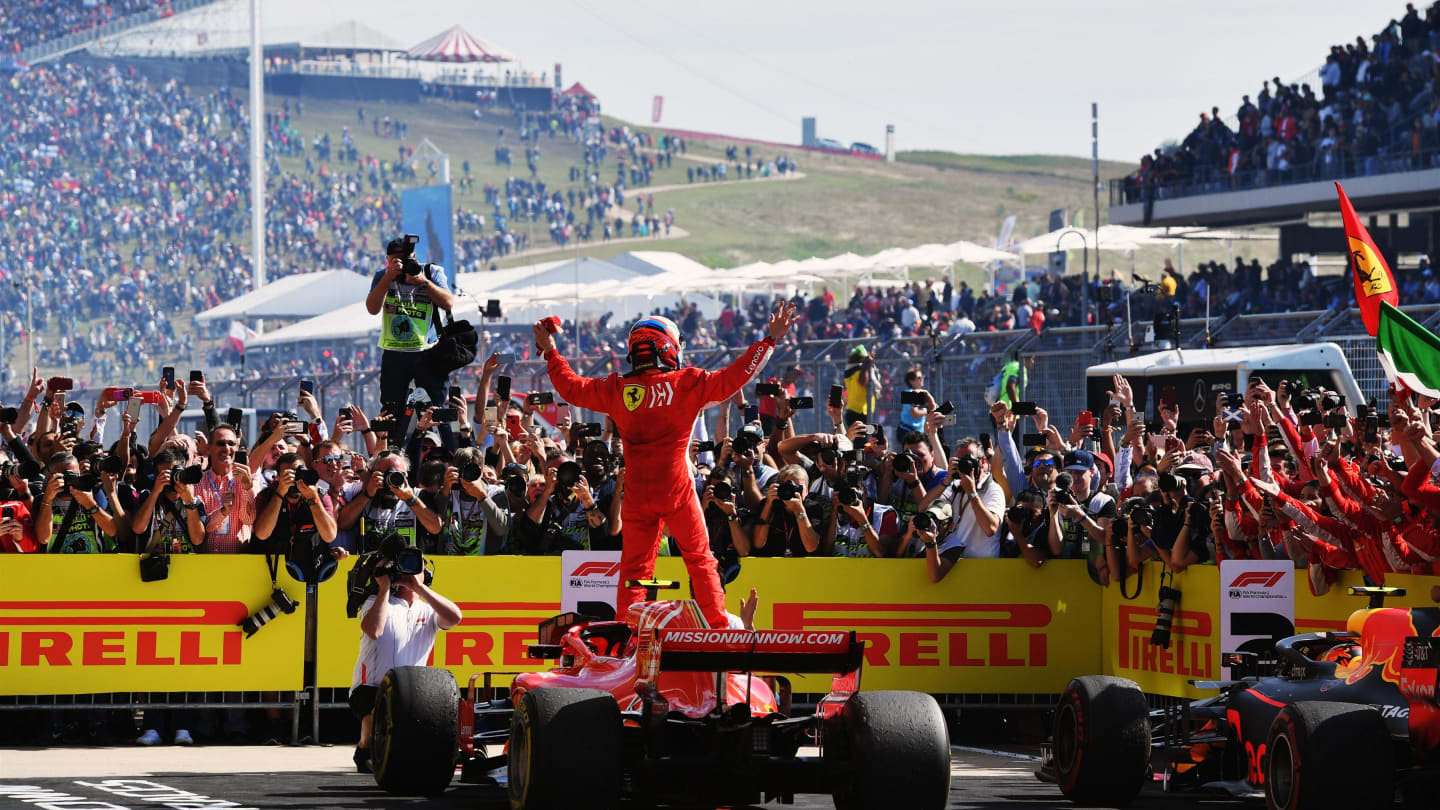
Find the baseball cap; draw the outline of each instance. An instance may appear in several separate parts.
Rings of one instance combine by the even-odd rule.
[[[1200,453],[1192,453],[1182,461],[1182,462],[1176,469],[1176,473],[1189,474],[1198,474],[1213,473],[1214,469],[1213,464],[1208,456]]]
[[[865,358],[869,357],[868,349],[863,345],[857,345],[850,350],[849,357],[854,358]]]
[[[1063,458],[1064,470],[1069,471],[1085,471],[1094,467],[1094,458],[1093,454],[1085,450],[1074,450],[1065,453]]]
[[[421,435],[422,440],[429,441],[438,447],[442,444],[439,432],[436,428],[432,428]]]

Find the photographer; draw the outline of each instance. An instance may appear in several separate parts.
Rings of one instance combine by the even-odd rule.
[[[378,345],[381,350],[380,402],[386,403],[407,402],[411,382],[428,394],[430,403],[445,402],[445,377],[433,371],[425,354],[438,343],[439,309],[449,311],[455,306],[451,283],[444,268],[433,264],[420,265],[412,256],[418,239],[408,235],[387,243],[385,269],[374,276],[371,290],[365,301],[367,310],[372,315],[382,314],[382,327]]]
[[[42,494],[37,503],[34,532],[36,542],[52,553],[103,553],[115,551],[116,525],[110,513],[97,502],[93,492],[99,484],[96,474],[81,474],[79,463],[73,454],[61,452],[52,456],[47,466],[49,474]]]
[[[179,466],[184,462],[183,451],[171,448],[161,451],[154,459],[154,481],[151,489],[141,494],[131,521],[136,547],[141,553],[190,553],[204,543],[204,505],[196,495],[193,484],[181,479],[198,480],[198,469]]]
[[[318,475],[306,468],[297,453],[286,453],[277,463],[275,480],[257,498],[258,513],[253,528],[258,547],[250,550],[283,557],[300,568],[306,582],[314,583],[316,573],[327,556],[346,556],[347,552],[337,547],[333,554],[330,545],[336,540],[336,524],[327,505],[328,496],[320,493],[316,487]]]
[[[344,490],[345,504],[340,510],[337,523],[340,528],[357,528],[359,539],[358,552],[375,551],[384,535],[397,532],[409,545],[418,545],[420,529],[435,536],[442,531],[442,524],[434,507],[412,489],[407,477],[408,461],[404,455],[386,449],[377,455],[363,478],[347,485]]]
[[[378,686],[387,672],[396,667],[426,665],[433,648],[436,632],[453,628],[461,622],[462,614],[457,606],[425,584],[424,575],[404,574],[392,583],[390,566],[376,570],[375,579],[379,592],[362,603],[362,636],[349,695],[350,707],[361,723],[360,737],[354,756],[358,773],[372,772],[369,754],[373,733],[373,714]]]
[[[999,536],[1005,503],[1004,493],[990,475],[990,463],[979,441],[973,438],[964,438],[957,443],[948,474],[950,483],[947,492],[955,522],[953,530],[940,541],[937,547],[926,551],[927,569],[933,582],[940,582],[960,558],[996,558],[1000,556]]]
[[[1109,533],[1109,524],[1117,515],[1115,500],[1102,491],[1091,494],[1092,478],[1097,474],[1093,455],[1086,450],[1074,450],[1064,454],[1064,472],[1056,477],[1056,487],[1050,495],[1049,545],[1051,557],[1071,559],[1080,558],[1086,559],[1091,578],[1103,586],[1109,586],[1109,576],[1099,565]]]
[[[766,488],[766,495],[757,521],[752,530],[751,544],[753,556],[784,557],[803,557],[816,553],[820,545],[820,536],[816,529],[810,512],[814,505],[812,500],[808,509],[804,496],[809,488],[808,476],[801,466],[788,465],[780,469],[776,481]]]
[[[947,479],[947,470],[935,466],[930,437],[924,433],[912,431],[901,436],[902,452],[888,456],[880,470],[879,491],[883,496],[876,499],[896,509],[900,521],[906,522],[917,513],[924,510],[943,493]]]
[[[591,517],[600,511],[576,462],[565,460],[554,466],[547,464],[538,490],[531,488],[528,507],[519,516],[513,530],[520,553],[534,555],[558,554],[564,551],[589,549]]]
[[[701,501],[711,552],[717,562],[723,577],[724,569],[731,563],[738,563],[738,558],[749,555],[751,551],[750,527],[744,521],[749,512],[737,504],[735,487],[722,470],[717,469],[711,471],[702,482]]]
[[[444,554],[456,556],[492,555],[499,553],[510,527],[510,514],[504,503],[507,494],[502,487],[492,487],[483,480],[485,471],[482,452],[476,447],[466,447],[456,451],[452,465],[446,472],[444,484],[441,490],[441,516],[445,541]]]
[[[868,493],[860,476],[856,471],[846,471],[831,494],[831,510],[825,522],[819,554],[823,556],[835,556],[857,558],[890,556],[894,553],[899,533],[898,519],[894,510],[882,504],[876,504]]]
[[[1187,567],[1210,559],[1206,541],[1210,536],[1209,503],[1198,500],[1189,494],[1192,486],[1198,486],[1200,478],[1209,473],[1211,466],[1208,458],[1195,454],[1186,456],[1184,461],[1175,467],[1175,473],[1166,472],[1159,474],[1159,488],[1163,498],[1162,505],[1155,510],[1152,538],[1156,550],[1163,561],[1175,572],[1183,571]]]

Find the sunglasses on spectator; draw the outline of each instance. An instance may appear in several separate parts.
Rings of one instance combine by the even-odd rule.
[[[328,455],[321,458],[322,463],[342,463],[345,458],[343,455]]]
[[[1042,460],[1037,460],[1032,463],[1032,469],[1046,467],[1051,468],[1055,467],[1055,461],[1052,459],[1040,459]]]

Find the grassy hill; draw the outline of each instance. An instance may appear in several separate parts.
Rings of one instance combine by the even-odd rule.
[[[1016,235],[1023,238],[1047,231],[1051,209],[1085,210],[1085,222],[1093,223],[1089,159],[1042,155],[972,155],[930,151],[900,152],[896,164],[775,146],[752,145],[757,160],[784,154],[797,161],[803,177],[789,180],[686,184],[686,168],[721,161],[731,140],[690,140],[687,155],[653,174],[657,212],[674,207],[678,224],[688,237],[614,243],[597,242],[559,252],[531,250],[497,263],[503,267],[574,255],[608,257],[630,249],[675,250],[710,266],[729,267],[759,260],[801,259],[853,251],[862,255],[891,247],[966,239],[988,244],[1006,216],[1017,216]],[[468,105],[432,100],[414,104],[364,103],[365,122],[358,121],[356,103],[307,99],[294,124],[308,146],[314,136],[328,132],[338,150],[342,129],[348,126],[360,154],[393,161],[401,141],[373,135],[371,121],[385,115],[408,122],[407,146],[428,140],[451,157],[452,179],[460,177],[466,159],[476,180],[473,193],[455,192],[456,206],[491,215],[482,195],[486,181],[502,187],[507,177],[527,174],[517,132],[509,115],[494,114],[475,119]],[[552,189],[566,190],[570,166],[584,167],[581,149],[569,141],[542,136],[539,177]],[[1154,269],[1172,251],[1148,248],[1135,258],[1106,253],[1102,267]],[[553,248],[543,221],[532,224],[513,222],[512,230],[531,230],[532,249]],[[1187,248],[1185,263],[1227,257],[1221,245]],[[515,168],[494,165],[494,148],[503,142],[513,148]],[[1120,176],[1132,167],[1106,162],[1101,167],[1102,180]],[[280,158],[286,172],[304,173],[304,159]],[[613,181],[616,150],[612,148],[600,178]],[[368,233],[372,251],[394,234]],[[55,346],[59,331],[53,324],[44,341]],[[422,163],[416,185],[432,184]],[[628,196],[652,191],[640,187],[627,193],[627,209],[635,210]],[[182,333],[191,329],[188,317],[175,320]],[[271,96],[268,106],[278,112],[284,99]]]

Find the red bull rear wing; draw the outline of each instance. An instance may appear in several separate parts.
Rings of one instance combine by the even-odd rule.
[[[659,629],[656,637],[660,650],[660,669],[666,671],[758,671],[843,674],[855,671],[860,667],[864,646],[852,631],[707,629]]]

